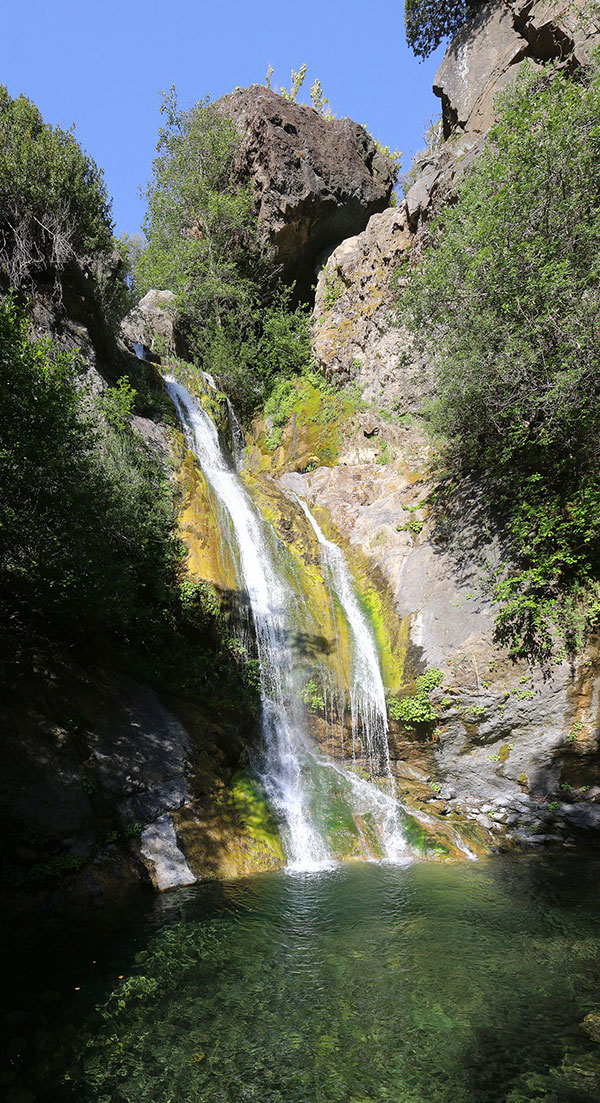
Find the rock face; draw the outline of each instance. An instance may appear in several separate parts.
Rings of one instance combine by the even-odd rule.
[[[408,336],[399,327],[391,325],[397,296],[395,281],[398,266],[413,240],[406,208],[402,205],[373,216],[364,232],[341,243],[333,252],[319,275],[316,292],[313,333],[313,349],[317,363],[328,376],[343,384],[355,381],[360,385],[366,400],[376,399],[388,403],[401,400],[404,412],[421,403],[427,368],[423,361],[414,358]]]
[[[479,8],[451,43],[434,79],[434,91],[442,100],[444,134],[447,138],[458,128],[467,132],[485,133],[494,121],[494,98],[516,75],[525,57],[535,64],[552,61],[572,69],[587,62],[591,52],[600,40],[600,30],[591,14],[585,14],[585,3],[580,0],[511,0],[508,4],[492,0]]]
[[[230,94],[220,102],[243,134],[238,160],[240,179],[254,183],[259,199],[259,219],[275,248],[277,261],[283,265],[286,274],[309,286],[314,280],[314,266],[319,253],[343,239],[364,229],[370,216],[387,206],[394,182],[394,166],[379,150],[365,128],[347,119],[327,120],[313,108],[288,101],[263,85],[253,85],[248,89]]]
[[[409,625],[409,658],[416,670],[437,667],[444,671],[444,691],[437,700],[439,720],[432,743],[391,742],[397,772],[403,760],[426,770],[442,786],[440,796],[490,829],[506,831],[523,843],[559,837],[571,826],[597,827],[600,822],[600,723],[597,645],[574,668],[565,662],[547,674],[512,661],[493,641],[493,611],[487,580],[502,556],[495,540],[481,535],[476,487],[460,504],[461,524],[453,539],[445,540],[430,511],[432,443],[417,415],[433,391],[432,373],[394,318],[395,301],[402,292],[402,268],[426,246],[426,224],[476,158],[494,119],[494,96],[513,79],[526,58],[535,65],[549,60],[571,70],[584,63],[599,38],[598,27],[583,14],[583,3],[495,2],[482,6],[449,47],[435,79],[435,90],[442,100],[443,133],[418,160],[404,205],[373,216],[363,232],[343,242],[331,253],[318,278],[312,344],[318,365],[334,382],[358,384],[369,407],[333,466],[294,471],[279,459],[279,482],[328,514],[346,547],[360,547],[390,587],[399,617]]]
[[[127,315],[121,324],[121,335],[127,346],[133,351],[135,345],[160,357],[175,354],[176,344],[174,321],[175,294],[168,290],[150,290]]]
[[[37,666],[7,692],[0,708],[0,723],[5,734],[0,751],[5,914],[0,911],[0,921],[33,904],[58,913],[109,901],[141,883],[163,889],[208,877],[235,876],[284,864],[276,828],[271,829],[260,789],[247,782],[239,767],[244,747],[254,739],[253,720],[222,711],[217,723],[202,706],[175,697],[163,702],[152,688],[115,671],[97,669],[93,671],[38,657]]]
[[[434,79],[434,90],[442,101],[442,133],[416,159],[412,172],[413,181],[401,206],[373,215],[364,231],[343,241],[333,250],[319,274],[316,293],[313,344],[317,364],[328,376],[341,382],[358,381],[367,399],[400,404],[405,411],[413,411],[432,389],[426,363],[414,354],[406,334],[394,324],[394,305],[402,285],[400,266],[423,247],[424,225],[450,195],[463,174],[472,166],[494,121],[494,98],[515,77],[525,60],[534,66],[550,60],[570,71],[587,62],[591,52],[600,42],[600,26],[586,13],[584,0],[545,2],[541,0],[492,0],[478,9],[450,45]]]

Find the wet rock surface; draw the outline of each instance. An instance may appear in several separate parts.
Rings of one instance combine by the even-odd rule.
[[[168,290],[150,290],[126,316],[121,323],[120,333],[130,351],[142,356],[149,353],[159,357],[172,355],[176,352],[175,311],[175,294]]]

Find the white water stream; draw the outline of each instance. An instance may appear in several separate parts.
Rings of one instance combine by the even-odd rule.
[[[356,597],[341,550],[325,538],[304,502],[302,507],[322,547],[334,591],[346,614],[353,638],[353,674],[351,692],[353,743],[365,741],[373,770],[384,771],[391,783],[389,794],[315,752],[310,743],[292,644],[298,607],[295,596],[277,566],[264,521],[222,451],[215,425],[203,408],[180,383],[167,376],[167,388],[184,427],[189,447],[194,451],[212,495],[220,535],[232,553],[238,591],[247,596],[257,644],[260,671],[264,760],[260,773],[268,795],[284,821],[284,840],[291,868],[312,869],[329,864],[332,855],[317,825],[310,777],[317,770],[341,774],[357,814],[369,813],[376,821],[385,857],[395,860],[406,856],[407,850],[400,826],[389,766],[385,697],[374,639]]]
[[[305,502],[296,495],[297,500],[318,540],[327,583],[332,597],[336,598],[342,609],[350,630],[352,651],[352,662],[350,696],[353,761],[358,747],[365,753],[372,774],[386,775],[387,793],[378,790],[382,842],[387,858],[397,858],[406,854],[406,844],[401,826],[389,753],[387,709],[379,659],[373,632],[360,605],[342,549],[327,538]],[[354,777],[351,783],[355,792],[363,801],[368,798],[374,787]]]
[[[388,739],[388,723],[384,688],[376,646],[372,631],[357,598],[343,552],[338,546],[326,538],[306,503],[296,495],[297,501],[303,511],[319,542],[328,585],[331,595],[337,599],[344,613],[349,626],[352,642],[352,676],[350,690],[350,700],[353,744],[352,751],[355,760],[357,746],[363,751],[372,773],[384,772],[391,779]]]

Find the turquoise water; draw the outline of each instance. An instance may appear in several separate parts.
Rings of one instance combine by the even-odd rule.
[[[54,1100],[112,1103],[401,1103],[572,1103],[600,1099],[600,1047],[579,1026],[585,1015],[600,1009],[600,858],[569,852],[547,856],[501,857],[452,867],[418,862],[406,867],[351,863],[314,875],[270,874],[228,884],[197,886],[140,904],[114,921],[112,931],[95,926],[40,943],[23,958],[18,947],[13,951],[14,973],[2,1030],[11,1055],[1,1080],[8,1103]]]

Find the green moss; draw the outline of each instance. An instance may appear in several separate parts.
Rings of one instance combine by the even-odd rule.
[[[451,849],[435,835],[427,830],[408,813],[404,813],[402,819],[404,832],[408,843],[411,848],[426,857],[437,857],[447,858],[451,856]]]
[[[285,857],[279,833],[277,821],[270,807],[264,790],[258,779],[247,770],[243,770],[234,775],[230,788],[222,798],[227,817],[241,833],[255,843],[260,844],[272,852],[274,857],[284,863]]]
[[[310,806],[312,818],[319,832],[325,840],[332,854],[338,859],[373,857],[380,858],[383,854],[371,814],[355,815],[352,811],[353,802],[350,781],[339,772],[313,761],[309,768],[309,786],[311,794]]]
[[[359,400],[354,392],[337,392],[317,373],[309,373],[299,378],[281,380],[275,387],[264,408],[265,421],[256,423],[254,434],[259,453],[268,458],[268,468],[305,471],[318,466],[333,466],[337,460],[346,425],[357,407]]]

